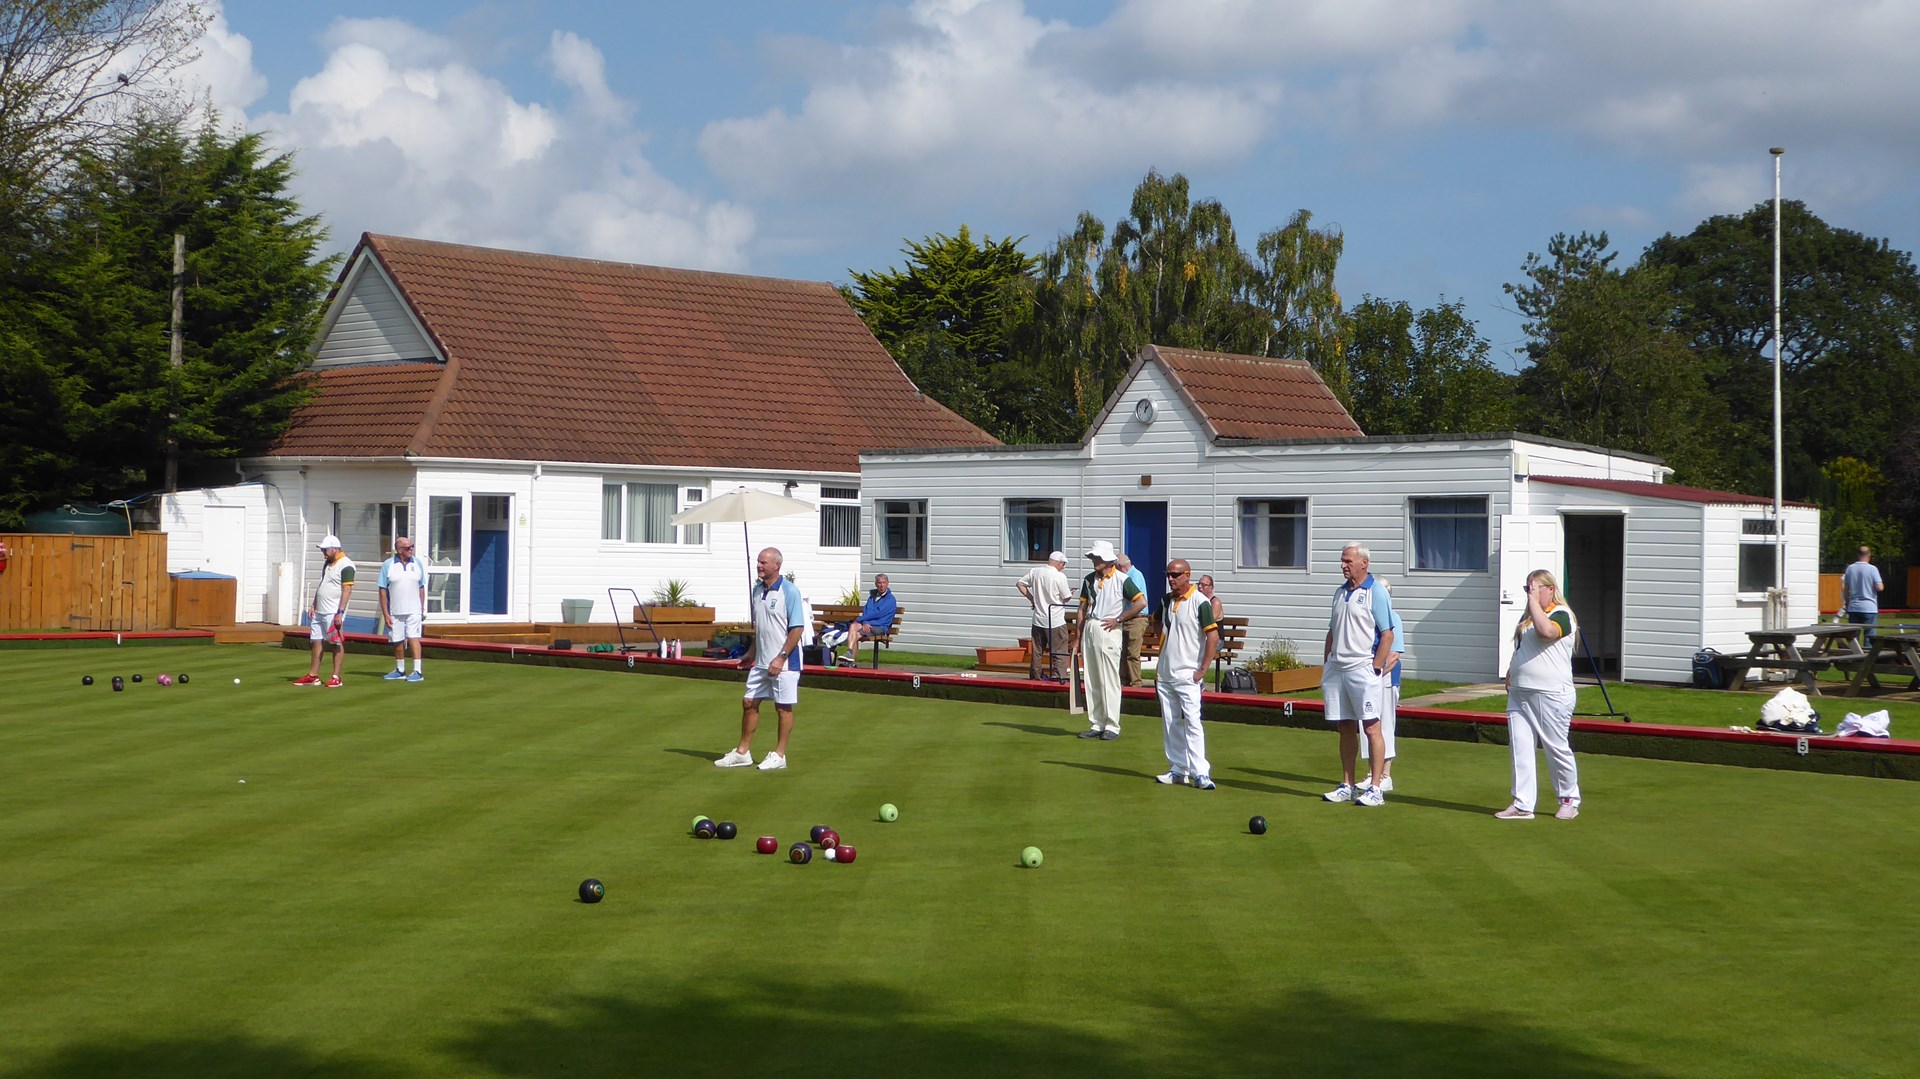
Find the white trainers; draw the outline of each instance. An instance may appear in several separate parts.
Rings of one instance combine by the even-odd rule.
[[[1343,783],[1333,790],[1323,795],[1325,801],[1333,803],[1351,802],[1355,795],[1355,789],[1351,784]]]
[[[1194,775],[1191,780],[1191,785],[1199,790],[1206,791],[1211,791],[1216,789],[1216,785],[1208,775]]]
[[[1579,814],[1579,808],[1570,798],[1562,798],[1555,814],[1556,819],[1565,820],[1575,819]]]
[[[752,765],[753,761],[750,753],[744,753],[736,749],[729,752],[714,762],[717,767],[730,768],[746,767]]]
[[[1506,820],[1529,820],[1534,818],[1535,814],[1530,810],[1522,808],[1517,804],[1513,804],[1508,807],[1494,814],[1495,818]]]
[[[758,769],[768,771],[785,769],[787,765],[786,757],[778,752],[768,752],[758,766]]]
[[[1393,791],[1394,785],[1391,775],[1384,777],[1378,785],[1379,790],[1385,793],[1389,793]]]
[[[1188,781],[1188,777],[1182,773],[1171,771],[1154,776],[1154,781],[1159,784],[1166,785],[1185,785]]]
[[[1357,793],[1354,800],[1357,805],[1369,807],[1376,807],[1384,805],[1386,798],[1378,786],[1369,785]]]

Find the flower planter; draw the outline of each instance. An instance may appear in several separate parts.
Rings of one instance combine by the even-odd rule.
[[[1027,650],[1017,647],[976,647],[977,664],[981,666],[1019,664],[1027,661]]]
[[[662,606],[644,605],[634,609],[634,623],[644,626],[650,621],[654,626],[667,625],[708,624],[715,620],[715,608],[703,606]]]
[[[1255,682],[1257,693],[1271,694],[1319,688],[1322,675],[1322,666],[1310,666],[1280,672],[1249,671]]]

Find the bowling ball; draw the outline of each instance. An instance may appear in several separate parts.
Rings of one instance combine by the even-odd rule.
[[[83,676],[81,681],[83,686],[90,686],[94,684],[94,678],[90,675]]]
[[[717,826],[717,838],[724,840],[730,840],[735,838],[738,832],[737,826],[734,822],[728,821],[722,821]]]
[[[759,854],[774,854],[779,846],[776,836],[764,835],[758,838],[756,842],[756,849]]]
[[[795,843],[789,849],[789,859],[795,864],[806,864],[812,859],[812,848],[804,843]]]
[[[836,860],[841,863],[850,863],[854,861],[857,855],[857,850],[853,846],[841,845],[835,849]]]
[[[810,838],[813,843],[818,844],[823,834],[831,829],[828,825],[822,824],[817,824],[810,830]]]
[[[1248,828],[1252,834],[1259,835],[1265,834],[1268,829],[1268,823],[1265,817],[1256,815],[1249,820]]]
[[[823,848],[833,847],[839,845],[839,834],[834,830],[830,828],[821,833],[816,841],[819,846]]]
[[[605,892],[602,882],[597,879],[590,878],[583,881],[579,886],[578,892],[582,903],[593,904],[598,903],[603,899]]]
[[[717,833],[717,826],[710,819],[701,819],[694,827],[693,832],[694,838],[705,840],[714,839]]]

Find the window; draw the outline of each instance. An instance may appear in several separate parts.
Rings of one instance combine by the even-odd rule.
[[[1413,537],[1413,568],[1421,570],[1483,572],[1488,569],[1488,501],[1485,495],[1459,497],[1416,497],[1409,500]]]
[[[408,535],[409,504],[403,503],[383,503],[375,505],[380,533],[380,552],[394,552],[397,537]]]
[[[1006,557],[1009,562],[1045,562],[1053,551],[1062,548],[1064,539],[1062,500],[1055,498],[1014,498],[1005,500]]]
[[[1239,504],[1240,543],[1238,565],[1245,567],[1306,569],[1308,547],[1307,504],[1305,499],[1244,499]]]
[[[461,589],[464,566],[464,544],[465,536],[462,499],[458,497],[431,497],[429,501],[426,543],[428,570],[427,595],[427,614],[462,613]]]
[[[669,522],[681,507],[682,490],[672,483],[619,483],[603,482],[601,534],[603,540],[637,543],[675,543],[675,527]],[[695,525],[683,527],[680,543],[704,544],[704,527]],[[686,488],[684,495],[687,506],[697,504],[704,499],[704,488]]]
[[[1775,521],[1771,518],[1742,520],[1742,540],[1739,546],[1738,565],[1738,591],[1742,593],[1763,593],[1777,585],[1777,549],[1775,535]]]
[[[927,500],[882,500],[877,502],[876,555],[878,559],[900,561],[925,561],[927,557]]]
[[[683,545],[705,546],[704,525],[693,524],[680,526],[680,541]],[[683,512],[699,505],[705,501],[705,488],[689,487],[682,490],[682,503],[681,508]]]

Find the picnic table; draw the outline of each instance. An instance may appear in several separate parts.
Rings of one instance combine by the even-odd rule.
[[[1920,690],[1920,632],[1911,631],[1877,632],[1866,626],[1864,657],[1847,685],[1846,696],[1858,696],[1868,687],[1880,690],[1879,673],[1887,673],[1892,676],[1907,675],[1910,679],[1908,691]]]
[[[1866,664],[1866,652],[1862,644],[1868,626],[1835,623],[1768,630],[1747,631],[1751,644],[1749,652],[1719,657],[1719,661],[1726,674],[1727,689],[1743,688],[1748,672],[1754,670],[1784,670],[1794,673],[1810,696],[1820,695],[1816,674],[1833,667]],[[1804,649],[1799,643],[1802,637],[1811,639]]]

